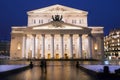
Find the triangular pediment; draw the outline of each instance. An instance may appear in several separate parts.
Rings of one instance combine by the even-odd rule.
[[[30,11],[26,12],[29,14],[34,14],[47,13],[52,13],[50,14],[55,13],[72,13],[70,12],[74,13],[78,13],[87,15],[88,13],[88,12],[81,10],[76,9],[69,7],[57,4],[55,5],[54,5],[42,8]]]
[[[54,29],[61,30],[81,30],[90,29],[87,27],[85,27],[71,24],[62,22],[53,22],[55,21],[51,22],[45,24],[39,25],[29,27],[27,28],[31,28],[33,30],[50,30]]]

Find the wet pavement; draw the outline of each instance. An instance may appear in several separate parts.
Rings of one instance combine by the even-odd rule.
[[[75,62],[73,61],[48,61],[47,64],[46,72],[42,69],[41,68],[39,62],[34,62],[34,67],[32,69],[28,69],[24,71],[14,74],[12,74],[8,76],[4,77],[1,79],[0,80],[97,80],[96,77],[89,74],[88,74],[80,69],[75,67]]]

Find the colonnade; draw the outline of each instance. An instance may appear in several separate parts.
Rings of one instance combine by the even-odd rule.
[[[27,35],[23,35],[23,39],[22,50],[22,58],[28,58],[28,54],[27,47],[26,42],[27,44]],[[61,59],[64,59],[65,58],[65,54],[64,56],[65,53],[64,48],[64,35],[66,34],[60,34],[60,47]],[[41,43],[42,41],[41,48],[41,58],[45,58],[45,38],[46,34],[40,34],[41,36]],[[70,47],[69,45],[70,53],[68,54],[70,54],[69,58],[71,59],[74,58],[73,55],[74,57],[73,52],[73,35],[75,34],[69,34],[69,43]],[[82,39],[82,34],[77,34],[79,35],[78,39],[79,47],[78,45],[79,52],[78,55],[79,53],[79,58],[83,58],[83,54]],[[33,42],[29,44],[32,44],[32,57],[33,59],[37,57],[35,57],[36,52],[35,51],[37,47],[36,46],[36,34],[32,34]],[[54,45],[55,39],[54,38],[55,34],[50,34],[51,38],[51,47],[50,52],[51,50],[50,54],[51,52],[51,58],[54,59],[55,58],[55,54],[54,49],[55,48]],[[88,51],[90,52],[88,52],[90,56],[88,57],[91,58],[92,58],[92,50],[91,41],[91,37],[92,36],[88,35],[88,43],[89,47]]]

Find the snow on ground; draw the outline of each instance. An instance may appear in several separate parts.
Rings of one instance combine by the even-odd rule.
[[[116,73],[114,72],[115,70],[120,68],[120,65],[79,65],[90,70],[92,70],[96,72],[103,72],[103,67],[105,66],[109,66],[110,73]]]
[[[0,72],[3,72],[12,70],[24,67],[28,66],[26,65],[0,65]]]

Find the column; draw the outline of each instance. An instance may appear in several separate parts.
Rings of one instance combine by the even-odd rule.
[[[36,45],[35,42],[36,44],[35,40],[36,36],[35,34],[32,34],[33,38],[32,49],[32,58],[35,58],[35,49]]]
[[[41,57],[44,58],[45,58],[45,34],[42,34],[42,52]]]
[[[23,39],[22,46],[22,57],[24,60],[25,56],[26,44],[26,35],[23,35]]]
[[[92,59],[92,46],[91,43],[92,45],[91,40],[91,34],[88,34],[88,42],[89,54],[89,58]]]
[[[82,34],[79,34],[79,52],[80,58],[83,58],[82,49]]]
[[[53,59],[54,57],[54,36],[55,35],[51,34],[51,53]]]
[[[36,45],[35,50],[35,58],[38,59],[38,43],[39,45],[38,40],[39,37],[37,35],[36,39],[35,43],[36,41],[35,45],[36,43],[35,47]]]
[[[64,56],[64,48],[63,44],[64,46],[63,37],[65,35],[62,34],[60,35],[61,39],[61,51],[62,57],[61,57],[63,60]]]
[[[28,59],[28,51],[29,47],[28,49],[29,43],[29,38],[26,34],[26,46],[25,47],[26,51],[25,49],[26,54],[25,55],[26,59]]]
[[[73,34],[70,34],[70,57],[72,60],[73,56]]]

